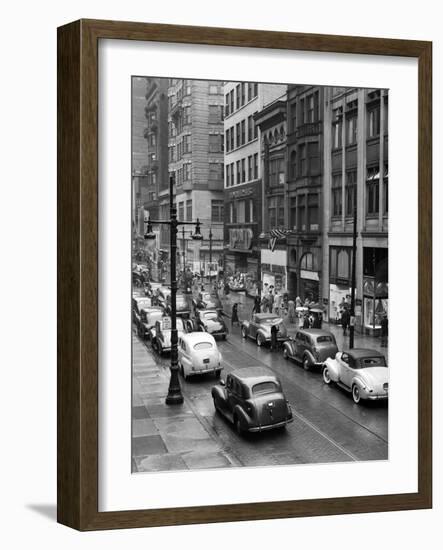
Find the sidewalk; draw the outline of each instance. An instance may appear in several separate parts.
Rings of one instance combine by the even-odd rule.
[[[157,365],[145,346],[133,334],[133,391],[132,414],[132,472],[222,468],[239,465],[238,460],[222,447],[209,421],[199,413],[190,401],[185,396],[183,405],[166,405],[165,400],[168,390],[170,372],[168,367]]]
[[[226,317],[230,318],[233,304],[238,303],[238,312],[240,320],[250,319],[252,314],[253,298],[246,296],[244,292],[231,292],[226,297],[223,292],[219,292],[219,296],[223,306],[223,312]],[[354,337],[354,348],[367,348],[379,351],[387,358],[389,348],[381,347],[380,342],[380,338],[362,334],[355,332]],[[322,328],[333,333],[336,339],[339,350],[344,350],[349,349],[349,330],[346,336],[343,335],[343,331],[341,326],[334,323],[323,322]],[[296,323],[289,323],[288,318],[284,316],[283,321],[287,328],[289,336],[294,336],[298,328]]]

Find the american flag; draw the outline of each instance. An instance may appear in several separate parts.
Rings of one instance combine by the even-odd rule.
[[[286,238],[286,237],[291,231],[287,229],[273,229],[271,230],[270,231],[270,240],[269,238],[268,248],[272,251],[274,251],[276,244],[277,240]]]

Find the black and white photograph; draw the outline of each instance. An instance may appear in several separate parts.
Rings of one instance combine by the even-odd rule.
[[[389,283],[388,278],[388,139],[389,90],[293,84],[191,80],[164,77],[132,76],[132,266],[132,370],[132,473],[381,460],[389,459],[388,416]]]

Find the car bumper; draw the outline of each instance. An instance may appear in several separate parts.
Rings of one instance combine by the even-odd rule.
[[[204,368],[197,370],[190,370],[187,372],[187,376],[190,376],[203,374],[214,373],[223,370],[223,366],[217,366],[219,367]]]
[[[386,393],[381,394],[377,394],[365,392],[361,392],[361,397],[364,399],[371,400],[369,401],[387,400],[388,398],[388,394]]]
[[[291,415],[291,417],[280,422],[263,426],[259,426],[249,427],[247,431],[252,433],[266,431],[273,429],[277,429],[282,427],[289,423],[293,422],[293,418]]]

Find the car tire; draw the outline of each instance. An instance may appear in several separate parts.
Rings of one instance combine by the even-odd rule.
[[[310,366],[309,359],[306,355],[303,359],[303,367],[305,371],[309,371],[311,367]]]
[[[284,347],[283,350],[283,357],[286,361],[287,360],[289,359],[289,355],[288,351],[286,347]]]
[[[246,339],[247,335],[246,327],[242,326],[241,331],[241,335],[243,339]]]
[[[359,389],[357,385],[355,383],[352,387],[352,394],[353,400],[355,404],[359,404],[361,400],[361,397]]]
[[[328,367],[324,367],[323,370],[322,374],[324,383],[328,385],[331,384],[332,381],[329,372]]]
[[[213,397],[213,402],[215,411],[218,413],[220,412],[219,408],[217,404],[217,401],[215,397]]]
[[[180,365],[180,373],[184,380],[186,381],[187,379],[187,375],[185,373],[183,365]]]
[[[240,419],[237,417],[235,417],[234,420],[235,429],[237,433],[239,436],[243,436],[243,428],[242,430]]]
[[[264,344],[262,337],[259,333],[256,338],[256,343],[258,347],[262,347]]]

